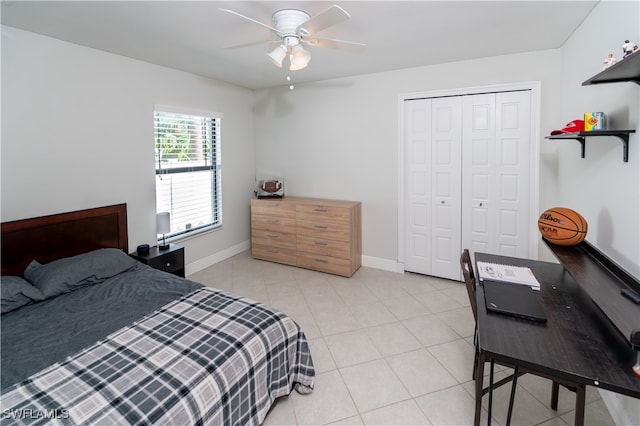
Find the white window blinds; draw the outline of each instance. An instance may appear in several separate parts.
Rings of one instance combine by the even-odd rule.
[[[221,225],[222,219],[221,196],[220,143],[219,139],[220,127],[220,118],[214,116],[196,115],[189,113],[168,112],[156,110],[154,114],[156,177],[156,207],[158,212],[166,211],[170,213],[171,231],[165,236],[169,238]]]

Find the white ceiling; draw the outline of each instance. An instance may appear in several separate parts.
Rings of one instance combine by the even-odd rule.
[[[587,16],[598,1],[452,1],[128,1],[3,1],[1,13],[2,24],[42,34],[86,46],[254,89],[284,85],[288,76],[298,83],[521,52],[559,48]],[[220,10],[226,7],[270,26],[273,11],[285,8],[302,9],[314,16],[333,4],[338,4],[351,15],[351,19],[322,31],[319,36],[365,43],[368,47],[360,53],[310,47],[312,58],[308,68],[293,72],[284,67],[280,69],[271,64],[264,55],[276,46],[267,44],[237,49],[224,49],[226,47],[270,38],[271,32],[267,29]]]

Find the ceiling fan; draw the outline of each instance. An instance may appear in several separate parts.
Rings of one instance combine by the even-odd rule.
[[[276,35],[278,39],[263,40],[230,47],[228,48],[237,48],[266,43],[279,43],[277,47],[266,55],[271,62],[278,67],[282,67],[283,60],[289,54],[290,65],[289,69],[294,71],[306,68],[311,58],[311,53],[304,49],[303,44],[315,47],[341,49],[356,51],[363,49],[366,45],[361,43],[319,37],[315,34],[335,24],[345,21],[351,17],[341,6],[334,5],[313,16],[304,11],[296,9],[284,9],[276,11],[272,16],[273,26],[264,23],[228,9],[220,9],[268,29]]]

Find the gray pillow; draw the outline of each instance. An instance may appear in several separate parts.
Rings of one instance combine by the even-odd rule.
[[[100,283],[111,277],[126,271],[137,265],[138,262],[119,249],[111,248],[105,248],[54,261],[43,265],[33,260],[24,271],[24,277],[36,287],[41,290],[45,298],[50,298],[65,293],[71,292],[78,288]]]
[[[39,301],[44,299],[42,292],[27,281],[20,277],[16,276],[2,276],[0,279],[0,290],[1,296],[0,313],[4,314],[34,301]]]

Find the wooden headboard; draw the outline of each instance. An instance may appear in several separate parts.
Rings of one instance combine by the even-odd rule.
[[[108,206],[1,223],[1,275],[16,275],[20,276],[28,264],[33,260],[44,263],[101,248],[119,248],[128,253],[127,215],[126,203]]]

